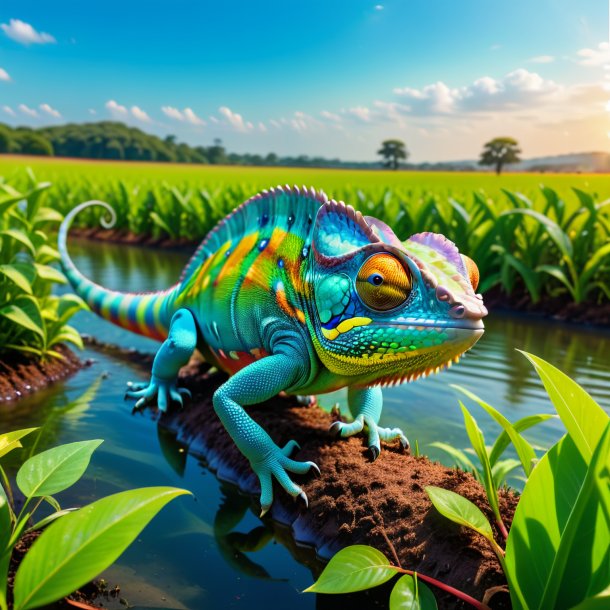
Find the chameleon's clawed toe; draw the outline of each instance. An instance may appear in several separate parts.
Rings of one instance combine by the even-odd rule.
[[[337,421],[330,425],[329,431],[332,436],[339,437],[341,433],[342,427],[342,422]]]
[[[316,463],[315,463],[311,461],[307,461],[309,462],[305,462],[317,473],[317,476],[321,476],[321,472],[319,468]]]
[[[308,505],[308,500],[307,496],[304,491],[302,491],[294,498],[300,498],[303,502],[305,506],[305,508],[308,508],[309,504]]]
[[[368,451],[370,455],[370,461],[372,462],[376,461],[380,454],[380,448],[374,445],[372,445],[368,447]]]

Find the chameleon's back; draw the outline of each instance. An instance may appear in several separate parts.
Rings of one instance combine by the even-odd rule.
[[[283,189],[278,187],[262,193],[247,201],[215,227],[203,242],[183,272],[173,310],[184,306],[193,312],[205,347],[209,348],[218,364],[228,372],[234,372],[265,354],[265,334],[267,326],[279,323],[290,324],[306,333],[305,283],[304,272],[316,214],[326,197],[312,190],[287,187]]]

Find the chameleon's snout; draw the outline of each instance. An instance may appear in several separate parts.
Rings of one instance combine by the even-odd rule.
[[[479,321],[489,313],[483,303],[482,295],[478,294],[463,294],[458,296],[444,286],[438,285],[435,291],[438,301],[446,303],[451,306],[448,313],[450,317],[457,320],[462,319],[466,319],[472,321]]]

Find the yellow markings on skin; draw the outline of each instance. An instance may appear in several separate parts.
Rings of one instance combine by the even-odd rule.
[[[302,310],[301,310],[297,308],[295,310],[296,316],[299,321],[301,324],[305,324],[306,322],[305,316]]]
[[[136,318],[140,329],[145,336],[147,336],[151,329],[148,328],[145,318],[145,313],[149,303],[152,298],[152,295],[144,295],[141,299],[137,307],[136,312]]]
[[[206,288],[210,280],[209,272],[213,266],[224,257],[226,252],[230,247],[232,242],[229,240],[213,255],[208,258],[202,265],[193,281],[188,291],[184,296],[188,297],[195,297]],[[181,298],[183,301],[184,297]]]
[[[235,248],[227,258],[216,279],[218,285],[229,273],[239,271],[239,266],[253,248],[257,241],[258,240],[259,232],[257,231],[253,233],[245,235],[238,243]]]
[[[338,324],[335,328],[329,330],[322,328],[322,332],[325,337],[330,340],[334,340],[341,334],[348,332],[354,328],[360,326],[365,326],[371,323],[372,319],[367,317],[352,317],[354,318],[347,319]]]

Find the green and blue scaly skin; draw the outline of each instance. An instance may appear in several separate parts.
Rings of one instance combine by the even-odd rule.
[[[178,372],[197,348],[209,362],[232,375],[214,394],[215,411],[260,480],[263,513],[272,503],[272,477],[288,492],[307,500],[300,487],[291,480],[289,473],[303,474],[316,467],[312,462],[297,462],[288,456],[297,443],[291,441],[281,450],[242,407],[262,402],[282,391],[292,394],[318,394],[348,386],[348,401],[354,422],[333,424],[332,431],[344,438],[364,431],[374,459],[380,454],[380,440],[409,443],[401,430],[378,427],[382,406],[381,386],[411,380],[451,364],[483,334],[482,318],[487,314],[480,295],[475,294],[478,272],[475,265],[441,234],[421,233],[401,242],[387,225],[309,188],[278,187],[254,196],[221,221],[208,235],[185,268],[178,283],[166,291],[148,294],[125,294],[106,290],[84,277],[73,264],[66,249],[67,232],[75,215],[90,205],[110,206],[101,202],[86,202],[69,213],[60,228],[59,245],[64,270],[74,289],[96,313],[124,328],[163,341],[154,361],[150,383],[130,387],[128,395],[137,398],[136,407],[156,398],[160,410],[166,410],[171,400],[181,404],[186,391],[176,386]]]

